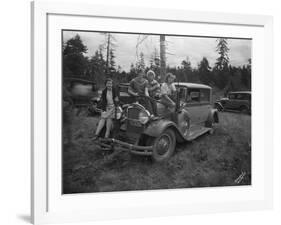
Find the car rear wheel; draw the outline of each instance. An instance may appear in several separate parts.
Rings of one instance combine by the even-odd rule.
[[[176,139],[174,131],[171,129],[167,129],[158,137],[154,140],[153,147],[153,152],[152,156],[154,160],[160,162],[160,161],[164,161],[170,158],[173,154],[175,150],[176,143]]]
[[[209,132],[209,134],[213,134],[214,132],[213,125],[214,127],[214,123],[215,119],[214,121],[214,116],[212,116],[205,122],[205,126],[208,128],[211,128]]]

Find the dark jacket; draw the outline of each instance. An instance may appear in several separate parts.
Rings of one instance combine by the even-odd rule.
[[[102,91],[101,98],[99,105],[98,109],[99,108],[104,111],[106,111],[107,101],[106,97],[107,93],[107,88],[106,88]],[[117,100],[116,102],[115,99],[117,96],[119,101],[119,92],[117,88],[116,87],[112,87],[113,103],[114,101],[115,108],[118,104]]]

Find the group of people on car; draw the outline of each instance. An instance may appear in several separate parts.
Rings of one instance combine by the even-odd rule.
[[[150,70],[146,73],[146,77],[144,71],[140,71],[137,77],[131,80],[129,86],[128,92],[131,96],[135,97],[137,101],[147,109],[150,113],[152,118],[157,116],[157,110],[156,99],[157,99],[168,108],[171,113],[175,111],[176,104],[173,98],[176,88],[174,84],[175,76],[171,73],[166,74],[165,82],[161,85],[156,81],[154,71]],[[105,87],[102,92],[100,104],[101,114],[101,118],[99,122],[95,133],[94,138],[95,139],[99,136],[104,126],[106,126],[105,138],[108,138],[113,124],[113,120],[115,117],[115,111],[119,101],[119,93],[117,88],[113,84],[112,79],[108,78],[105,82]]]

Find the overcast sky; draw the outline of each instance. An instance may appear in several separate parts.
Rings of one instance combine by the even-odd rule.
[[[181,62],[188,57],[191,63],[192,67],[196,67],[203,57],[207,58],[212,68],[218,56],[216,49],[217,41],[216,43],[216,38],[212,38],[173,36],[166,36],[166,40],[167,54],[166,53],[167,60],[166,64],[170,66],[180,66]],[[160,47],[159,40],[159,35],[149,35],[127,34],[117,34],[113,34],[115,46],[116,65],[121,66],[122,70],[128,71],[130,67],[131,63],[136,63],[138,55],[143,52],[146,65],[149,65],[149,60],[156,48],[158,52]],[[251,40],[237,39],[228,39],[229,54],[230,64],[234,66],[242,66],[248,63],[248,59],[251,58]],[[83,42],[88,48],[87,56],[91,57],[101,44],[105,43],[105,35],[97,32],[87,32],[65,31],[63,33],[63,41],[65,42],[77,34],[79,34]],[[136,48],[136,46],[142,39],[143,41]]]

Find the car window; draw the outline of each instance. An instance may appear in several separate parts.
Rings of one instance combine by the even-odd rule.
[[[239,100],[244,100],[245,99],[245,95],[243,94],[237,94],[237,97],[235,97]]]
[[[179,89],[178,87],[179,93],[179,97],[180,101],[185,101],[186,100],[186,96],[187,90],[185,87],[180,87]]]
[[[250,100],[250,98],[249,94],[238,94],[237,97],[237,99],[242,100]]]
[[[235,94],[229,94],[228,97],[230,99],[235,99]]]
[[[196,89],[189,89],[188,91],[187,102],[192,103],[199,103],[200,101],[200,90]]]
[[[210,90],[208,89],[201,89],[200,96],[200,101],[203,102],[209,102],[210,100]]]

